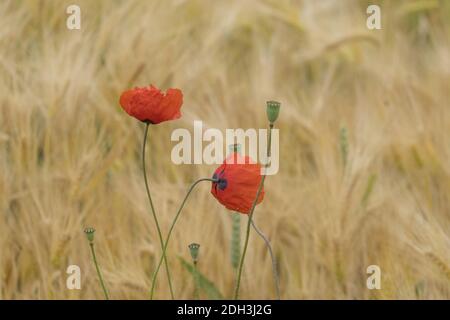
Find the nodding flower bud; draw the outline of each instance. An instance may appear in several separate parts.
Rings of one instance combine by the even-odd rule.
[[[195,264],[198,260],[198,257],[200,245],[196,243],[191,243],[188,247],[190,251],[191,256]]]
[[[93,242],[94,238],[95,229],[91,227],[86,227],[84,231],[86,235],[89,242]]]
[[[279,102],[275,101],[267,101],[267,107],[266,112],[267,110],[267,116],[270,123],[272,124],[277,120],[279,113],[281,104]]]

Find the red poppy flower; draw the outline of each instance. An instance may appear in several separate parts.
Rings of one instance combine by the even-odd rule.
[[[237,153],[232,153],[214,173],[213,179],[218,179],[218,182],[212,182],[211,192],[218,201],[227,208],[244,214],[248,214],[251,208],[253,203],[262,178],[261,171],[261,165],[253,162],[249,156],[243,157]],[[264,190],[263,188],[256,203],[258,204],[264,199]]]
[[[181,117],[180,109],[183,102],[183,95],[180,89],[168,89],[166,93],[161,92],[159,89],[152,85],[148,87],[131,89],[123,92],[120,98],[120,104],[127,113],[141,121],[156,124],[165,121],[177,119]]]

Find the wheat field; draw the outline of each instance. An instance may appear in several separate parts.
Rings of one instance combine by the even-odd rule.
[[[279,266],[282,299],[450,299],[450,1],[264,0],[208,0],[95,1],[5,0],[0,2],[0,299],[104,299],[83,229],[88,226],[96,228],[94,248],[112,299],[148,299],[152,272],[162,255],[145,192],[140,160],[144,125],[124,113],[118,102],[121,92],[132,87],[154,84],[162,88],[176,87],[184,90],[183,118],[151,127],[147,158],[150,186],[164,236],[190,183],[200,177],[211,177],[217,165],[174,165],[171,160],[171,132],[178,127],[193,130],[193,120],[201,120],[206,128],[266,128],[265,101],[274,99],[283,103],[276,127],[280,129],[280,172],[266,178],[266,198],[257,208],[253,218],[271,240]],[[168,250],[176,298],[192,299],[195,286],[191,275],[180,262],[180,257],[189,261],[188,243],[196,242],[201,245],[198,268],[226,298],[233,294],[235,274],[230,261],[231,214],[211,196],[209,183],[203,183],[194,192],[180,218]],[[247,299],[274,299],[271,262],[263,242],[252,232],[245,263],[240,297]],[[368,30],[366,7],[376,2],[382,9],[382,30]],[[81,7],[81,30],[66,29],[66,7],[74,3]],[[79,265],[81,272],[81,290],[69,290],[66,286],[68,265]],[[369,290],[366,284],[370,264],[381,268],[381,290]],[[156,299],[171,298],[163,269],[158,276]],[[247,221],[242,217],[242,235]]]

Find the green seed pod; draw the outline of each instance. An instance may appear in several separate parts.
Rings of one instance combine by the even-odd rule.
[[[84,231],[86,235],[89,242],[93,242],[94,241],[94,237],[95,229],[91,227],[89,227],[84,230]]]
[[[231,144],[227,147],[229,147],[229,152],[230,154],[234,152],[240,154],[241,154],[241,144],[237,143],[235,144]]]
[[[267,110],[267,116],[270,123],[273,124],[277,119],[278,118],[281,104],[279,102],[275,101],[267,101],[267,107],[266,112]]]
[[[190,251],[191,256],[195,264],[198,260],[198,257],[200,245],[196,243],[191,243],[188,247]]]

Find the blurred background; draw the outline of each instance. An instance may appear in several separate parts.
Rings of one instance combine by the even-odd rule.
[[[279,264],[281,296],[285,299],[450,299],[450,1],[278,0],[71,1],[3,0],[0,4],[0,299],[103,299],[83,228],[93,226],[98,259],[112,299],[148,299],[151,276],[161,252],[145,192],[140,163],[143,124],[125,114],[117,102],[124,89],[152,84],[162,88],[176,87],[184,90],[183,118],[152,127],[147,155],[150,185],[164,235],[190,183],[200,177],[210,177],[217,165],[174,165],[171,161],[171,132],[177,128],[193,129],[193,120],[202,120],[205,128],[266,128],[265,101],[273,99],[283,103],[277,126],[280,130],[280,171],[266,179],[266,196],[255,212],[254,220],[271,240]],[[192,275],[180,259],[190,260],[188,244],[195,241],[201,245],[198,269],[224,297],[232,296],[235,274],[231,257],[232,215],[211,196],[208,183],[199,186],[187,204],[175,230],[168,252],[176,298],[193,298],[194,284]],[[270,259],[262,240],[252,232],[243,275],[241,299],[271,299],[275,297]],[[366,8],[370,3],[381,6],[382,30],[368,30]],[[66,29],[66,8],[73,3],[81,7],[81,30]],[[81,290],[66,289],[66,268],[73,263],[81,267]],[[369,290],[366,285],[368,265],[381,267],[381,290]],[[163,269],[159,275],[156,299],[171,298]],[[210,298],[208,290],[201,292],[201,298]]]

